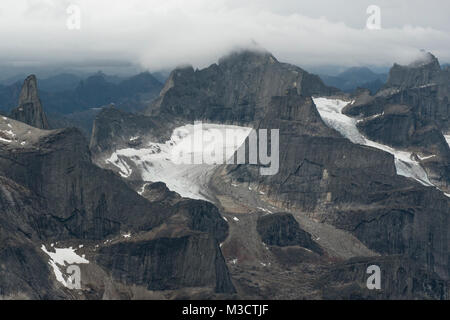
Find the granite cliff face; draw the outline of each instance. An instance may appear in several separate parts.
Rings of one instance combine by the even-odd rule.
[[[101,109],[103,110],[97,116],[94,122],[93,129],[90,141],[90,149],[94,156],[122,147],[137,147],[144,144],[147,141],[167,141],[176,122],[171,117],[147,116],[125,112],[118,109],[113,106]]]
[[[97,134],[125,146],[130,136],[159,136],[153,132],[164,132],[158,125],[146,126],[156,119],[165,119],[163,127],[169,133],[176,126],[199,120],[206,122],[248,125],[256,129],[279,129],[279,172],[271,176],[261,176],[258,165],[223,165],[216,170],[209,183],[209,188],[215,196],[214,202],[230,225],[229,235],[221,245],[238,296],[270,298],[274,292],[278,298],[339,298],[339,290],[343,290],[342,298],[417,298],[448,299],[449,277],[448,259],[449,199],[439,189],[425,186],[410,177],[400,175],[405,168],[399,168],[397,156],[385,151],[389,145],[412,154],[412,160],[436,186],[445,191],[447,146],[442,135],[446,123],[445,74],[436,69],[435,63],[409,66],[392,71],[388,85],[375,96],[361,90],[351,97],[325,86],[313,76],[296,67],[280,63],[271,54],[242,52],[228,56],[206,69],[181,68],[173,71],[159,97],[146,111],[147,120],[129,121],[142,124],[130,131],[123,126],[109,127],[107,117],[98,117],[97,122],[103,124]],[[338,119],[350,115],[340,124],[345,126],[354,123],[362,142],[355,142],[348,136],[337,131],[325,122],[311,96],[320,97],[334,95],[328,98],[349,101],[343,113],[330,114]],[[385,290],[379,293],[367,292],[364,279],[365,269],[369,264],[382,264],[385,271]],[[161,186],[143,188],[143,194],[166,203],[177,203],[176,197],[160,197]],[[383,148],[363,145],[366,138],[383,144]],[[94,152],[103,139],[96,138],[90,145]],[[424,84],[431,79],[441,79],[441,86]],[[293,273],[281,279],[277,272],[283,272],[288,267]],[[289,212],[295,220],[277,215],[271,212]],[[133,116],[117,114],[119,123]],[[106,142],[104,150],[113,142]],[[248,158],[248,140],[245,145]]]
[[[263,117],[271,97],[281,95],[288,89],[293,88],[300,94],[309,96],[314,95],[328,95],[339,90],[325,86],[318,76],[310,74],[298,67],[284,63],[280,63],[274,56],[267,52],[256,52],[244,51],[231,54],[221,59],[218,63],[201,70],[195,70],[191,67],[174,70],[171,74],[155,103],[147,109],[147,114],[168,114],[190,121],[196,120],[217,121],[221,123],[231,123],[248,124]]]
[[[178,289],[188,287],[204,288],[210,294],[234,292],[218,243],[226,237],[228,226],[212,204],[181,198],[172,205],[144,199],[112,172],[98,167],[92,163],[87,143],[78,129],[67,129],[43,131],[5,117],[0,120],[0,129],[9,128],[15,137],[0,142],[0,170],[1,246],[2,266],[0,270],[0,296],[14,298],[73,298],[72,292],[57,282],[41,246],[50,247],[50,243],[60,243],[54,247],[80,245],[90,263],[84,270],[82,297],[100,298],[104,295],[123,295],[129,299],[135,295],[123,286],[128,285],[142,286],[152,290],[159,290],[169,283],[167,289]],[[145,274],[152,274],[151,279],[133,275],[136,269],[124,269],[122,264],[129,262]],[[114,260],[116,252],[121,252],[122,262]],[[170,270],[165,263],[175,261]],[[157,279],[159,285],[153,285],[152,279]],[[141,266],[135,263],[135,259],[143,262]],[[175,272],[179,276],[174,279],[171,272]],[[23,277],[14,276],[19,270]],[[163,249],[166,243],[172,250]],[[201,260],[196,257],[200,254],[204,256]],[[150,295],[145,288],[143,295]]]
[[[347,115],[359,117],[358,127],[369,139],[395,147],[413,151],[417,154],[433,183],[448,193],[450,189],[450,150],[444,136],[450,130],[449,77],[448,69],[442,70],[436,57],[428,53],[420,60],[407,66],[394,65],[390,72],[389,78],[384,88],[373,96],[365,94],[356,94],[354,103],[346,107],[344,111]]]
[[[417,87],[429,85],[440,81],[441,68],[438,60],[435,56],[428,52],[422,52],[422,57],[406,66],[396,64],[391,68],[385,88],[397,88],[401,90]]]
[[[398,260],[415,268],[444,284],[443,292],[448,292],[449,269],[448,265],[449,251],[449,243],[448,236],[450,199],[436,188],[426,187],[412,180],[397,175],[392,155],[380,150],[355,144],[344,138],[337,132],[327,127],[320,117],[311,98],[301,96],[291,91],[287,96],[273,97],[266,116],[260,123],[258,128],[280,128],[280,172],[272,176],[260,176],[258,166],[234,165],[224,167],[222,173],[212,182],[219,189],[225,189],[223,180],[238,185],[247,186],[251,189],[262,194],[265,202],[274,207],[287,209],[291,212],[309,216],[352,234],[371,250],[384,256],[398,255]],[[421,288],[410,295],[428,295]],[[418,281],[412,274],[407,274],[409,281]],[[395,287],[395,283],[388,283],[389,286]],[[392,288],[393,292],[398,292],[398,288]],[[441,291],[433,293],[441,296]]]
[[[19,97],[19,103],[17,107],[11,111],[11,118],[18,120],[35,127],[42,129],[48,129],[50,128],[45,114],[42,107],[37,88],[37,81],[35,75],[31,75],[26,78],[23,84]]]

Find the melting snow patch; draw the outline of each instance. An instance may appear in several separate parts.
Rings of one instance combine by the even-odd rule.
[[[16,136],[13,132],[12,130],[4,130],[1,132],[3,132],[12,137],[15,137]]]
[[[314,102],[323,120],[329,127],[333,128],[354,143],[373,147],[385,151],[394,155],[397,174],[400,175],[413,178],[425,186],[434,186],[429,180],[425,171],[417,161],[413,160],[412,154],[410,152],[398,150],[390,147],[365,138],[359,131],[356,125],[358,120],[342,114],[343,108],[350,103],[339,99],[317,98],[313,98]]]
[[[271,214],[272,212],[270,210],[260,207],[258,207],[256,208],[264,212],[269,213]]]
[[[132,172],[130,165],[133,164],[143,181],[164,182],[171,191],[175,191],[183,197],[195,199],[207,200],[209,177],[219,164],[210,161],[211,155],[215,154],[217,146],[220,142],[224,158],[232,155],[244,143],[252,128],[228,125],[206,124],[194,124],[175,128],[170,139],[164,143],[149,143],[146,147],[138,149],[132,148],[120,149],[113,153],[105,161],[117,167],[121,175],[126,178],[130,176]],[[233,133],[235,139],[225,139],[225,141],[215,141],[213,137],[218,132],[225,135],[229,132]],[[201,159],[209,161],[195,161]]]
[[[44,244],[40,248],[50,257],[49,261],[49,265],[52,266],[56,279],[66,287],[70,287],[71,280],[70,275],[66,275],[61,271],[61,267],[69,266],[75,264],[87,264],[90,262],[85,259],[84,255],[82,256],[77,255],[72,247],[66,248],[54,248],[55,252],[48,252]]]

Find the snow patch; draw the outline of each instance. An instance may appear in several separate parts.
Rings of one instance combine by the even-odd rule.
[[[450,135],[444,135],[445,138],[450,148]]]
[[[258,207],[256,208],[264,212],[272,214],[273,213],[269,210],[261,207]]]
[[[69,288],[69,283],[71,283],[70,275],[66,275],[61,271],[61,267],[69,266],[75,264],[88,264],[89,262],[84,256],[80,256],[75,253],[75,249],[71,247],[67,248],[53,248],[55,252],[48,252],[44,244],[40,248],[50,257],[49,264],[52,268],[54,272],[56,279],[65,286]]]
[[[341,110],[351,102],[336,99],[320,98],[313,98],[315,104],[323,120],[329,127],[333,128],[339,132],[353,143],[373,147],[385,151],[394,155],[397,174],[415,179],[422,184],[426,186],[434,186],[429,180],[425,171],[418,162],[413,159],[412,153],[406,151],[398,150],[365,138],[359,131],[356,125],[357,124],[357,120],[343,114]]]

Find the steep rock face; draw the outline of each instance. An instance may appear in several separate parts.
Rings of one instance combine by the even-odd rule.
[[[406,66],[396,64],[391,68],[386,85],[386,87],[394,87],[401,90],[409,88],[424,86],[437,81],[440,76],[441,68],[437,58],[430,53],[423,53],[423,57],[412,63]]]
[[[100,265],[111,271],[112,276],[128,284],[141,285],[146,286],[148,290],[172,290],[187,287],[199,287],[214,285],[215,291],[221,293],[233,293],[234,289],[227,272],[225,262],[221,254],[216,248],[217,244],[212,235],[203,233],[193,233],[185,236],[166,238],[159,238],[147,241],[142,241],[129,244],[116,244],[102,250],[97,258]]]
[[[260,176],[257,167],[248,165],[234,165],[227,168],[228,175],[237,183],[249,183],[252,187],[264,192],[273,204],[311,215],[317,219],[353,233],[359,239],[369,248],[383,254],[400,254],[407,259],[413,259],[424,270],[438,274],[444,280],[448,280],[450,272],[448,265],[449,254],[448,221],[450,200],[443,193],[433,188],[426,188],[413,181],[397,175],[392,156],[382,151],[354,144],[343,138],[336,132],[326,127],[318,116],[311,117],[314,104],[310,98],[303,97],[291,92],[288,96],[273,98],[266,118],[261,121],[259,128],[280,128],[280,172],[272,176]]]
[[[297,67],[287,64],[278,62],[274,56],[266,52],[256,52],[244,51],[231,54],[221,59],[218,64],[214,64],[205,69],[195,70],[191,67],[174,70],[167,81],[159,97],[147,111],[148,114],[168,114],[191,121],[196,120],[208,120],[221,122],[250,123],[263,117],[272,96],[281,95],[289,88],[294,88],[299,93],[306,95],[320,94],[325,95],[336,92],[339,90],[325,86],[318,76],[312,75]]]
[[[434,122],[422,119],[405,105],[388,105],[380,116],[372,117],[368,117],[358,122],[358,128],[367,137],[383,144],[391,146],[398,149],[406,149],[412,151],[416,154],[416,158],[425,169],[431,182],[446,191],[450,191],[450,149],[443,135]]]
[[[102,108],[102,111],[98,114],[94,123],[90,144],[90,149],[94,155],[100,154],[121,147],[135,147],[141,145],[147,138],[154,142],[169,140],[171,129],[174,126],[169,119],[161,117],[152,117],[125,112],[113,107]]]
[[[382,256],[384,257],[360,258],[355,258],[339,264],[331,266],[327,273],[317,281],[315,285],[322,293],[324,299],[339,300],[383,300],[390,299],[394,300],[417,299],[428,299],[449,300],[449,289],[448,282],[442,280],[435,273],[424,271],[415,261],[397,256]],[[381,275],[381,290],[367,290],[367,268],[372,265],[376,265],[380,267]]]
[[[56,286],[50,278],[49,268],[42,254],[37,247],[44,239],[63,232],[63,225],[55,220],[46,212],[45,201],[26,188],[0,175],[0,285],[0,299],[33,299],[70,298],[70,294],[66,293]]]
[[[14,134],[14,140],[0,141],[0,229],[2,265],[0,271],[0,292],[1,297],[58,298],[77,298],[55,281],[54,276],[46,262],[47,258],[40,248],[41,244],[53,242],[97,243],[100,248],[88,252],[87,257],[95,269],[97,256],[101,248],[101,261],[108,261],[114,258],[105,256],[109,252],[113,255],[115,246],[122,248],[124,260],[133,259],[134,248],[141,248],[144,255],[149,241],[156,251],[149,250],[159,257],[146,262],[147,270],[165,270],[156,276],[162,284],[158,288],[163,291],[173,287],[180,288],[198,286],[208,287],[217,292],[232,293],[234,289],[229,279],[228,271],[220,252],[219,241],[223,241],[227,235],[228,225],[221,217],[216,207],[209,203],[180,198],[172,204],[157,201],[151,202],[140,196],[116,175],[110,171],[99,168],[92,164],[87,144],[80,132],[76,129],[45,131],[34,128],[8,118],[1,118],[1,127],[4,121]],[[103,272],[98,271],[86,280],[98,299],[104,287]],[[169,261],[176,256],[180,257],[170,270],[179,275],[175,280],[165,269],[165,261]],[[169,244],[176,244],[177,251],[159,250],[160,237],[166,239]],[[115,275],[119,272],[114,265],[105,263],[100,266],[107,274]],[[149,289],[156,278],[144,278],[133,284],[141,285],[143,279],[148,282]],[[120,284],[125,277],[134,278],[126,274],[113,280]],[[122,234],[133,234],[133,241],[128,241]],[[195,269],[184,266],[196,260]],[[34,270],[41,270],[39,275],[34,274]],[[191,248],[186,254],[185,248]],[[196,273],[199,268],[203,273]]]
[[[291,214],[287,213],[278,213],[259,217],[257,223],[257,230],[263,242],[269,245],[284,247],[287,246],[300,246],[321,254],[322,252],[321,248],[311,239],[311,235],[300,228],[299,224]]]
[[[21,92],[19,96],[19,102],[18,107],[12,110],[11,115],[12,118],[23,122],[35,127],[42,129],[50,129],[47,118],[43,110],[39,97],[37,87],[37,81],[35,75],[31,75],[26,78],[22,87]]]
[[[44,136],[35,144],[14,152],[2,150],[0,161],[0,169],[2,174],[35,192],[39,196],[45,198],[52,209],[50,213],[58,220],[63,221],[69,234],[76,237],[99,239],[111,234],[118,233],[122,227],[131,227],[130,223],[136,226],[139,221],[143,223],[142,228],[150,228],[161,222],[161,217],[157,215],[148,213],[154,212],[148,202],[139,196],[111,172],[98,168],[90,162],[90,154],[83,136],[77,129],[64,129],[51,132]]]
[[[384,110],[392,105],[406,105],[410,107],[410,111],[414,113],[422,119],[435,122],[440,130],[447,131],[450,129],[450,107],[449,103],[450,89],[449,83],[450,77],[449,68],[442,70],[436,57],[428,53],[424,59],[407,66],[402,66],[395,64],[391,69],[389,78],[384,88],[375,95],[369,98],[360,99],[360,97],[356,97],[355,101],[356,102],[346,107],[344,113],[354,116],[362,116],[366,117],[381,114]]]
[[[301,96],[291,90],[288,95],[273,98],[266,116],[257,127],[261,129],[279,129],[280,160],[279,173],[269,176],[261,176],[256,167],[247,165],[230,166],[229,170],[233,177],[242,181],[257,181],[267,186],[269,195],[273,196],[273,201],[280,204],[286,208],[300,208],[304,210],[312,211],[319,206],[331,203],[337,204],[364,200],[366,195],[360,186],[370,180],[374,188],[396,174],[392,156],[382,151],[354,144],[344,138],[337,132],[327,127],[321,118],[311,98]]]
[[[356,95],[355,102],[344,109],[345,114],[362,118],[358,125],[361,131],[370,139],[394,147],[414,151],[423,159],[422,163],[432,182],[444,190],[449,191],[450,181],[450,149],[444,138],[443,134],[450,130],[450,106],[449,101],[450,91],[448,70],[441,70],[438,60],[432,54],[426,54],[423,59],[413,64],[406,66],[395,65],[391,70],[389,80],[384,88],[374,96]]]

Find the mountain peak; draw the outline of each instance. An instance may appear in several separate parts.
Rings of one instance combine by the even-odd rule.
[[[42,107],[41,102],[39,98],[37,86],[37,80],[35,75],[29,75],[25,80],[22,87],[19,97],[19,102],[17,107],[11,111],[11,118],[41,129],[50,129],[47,119]]]
[[[234,64],[241,62],[242,63],[273,63],[278,62],[276,58],[268,51],[263,49],[243,49],[241,50],[236,50],[223,57],[219,61],[219,65]]]
[[[394,87],[402,89],[422,86],[432,84],[438,80],[441,69],[438,59],[432,54],[421,50],[421,55],[412,62],[407,65],[394,64],[390,71],[386,87]]]
[[[435,68],[437,67],[441,68],[438,60],[432,53],[428,52],[426,52],[422,50],[421,53],[420,57],[415,60],[409,64],[408,63],[408,67],[413,68],[431,67]]]

